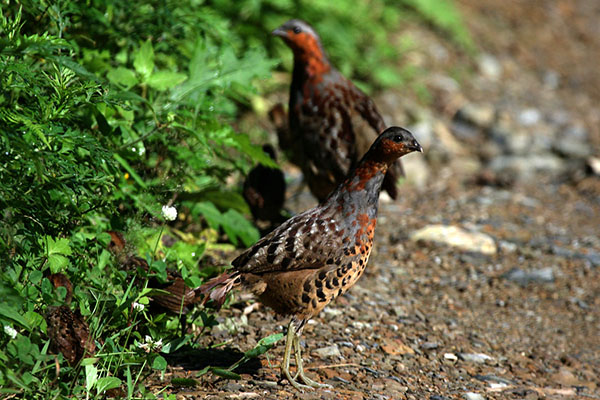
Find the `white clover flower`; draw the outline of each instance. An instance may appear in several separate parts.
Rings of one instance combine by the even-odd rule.
[[[168,221],[174,221],[177,217],[177,209],[174,207],[166,205],[162,206],[162,216]]]
[[[162,340],[162,338],[157,341],[154,341],[151,336],[147,335],[146,335],[144,339],[144,342],[136,342],[136,346],[141,349],[143,349],[147,354],[151,351],[155,351],[157,352],[161,350],[163,345]]]
[[[17,335],[18,332],[12,327],[8,325],[5,325],[4,327],[4,331],[11,339],[15,339]]]
[[[137,311],[143,311],[145,309],[145,305],[137,302],[133,302],[132,305],[133,309]]]

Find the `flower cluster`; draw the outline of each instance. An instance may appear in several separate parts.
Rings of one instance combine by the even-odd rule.
[[[154,341],[152,337],[148,335],[146,335],[144,341],[145,342],[137,342],[136,340],[136,346],[141,349],[145,351],[146,353],[150,353],[151,351],[158,352],[162,349],[163,344],[162,342],[162,338],[157,341]]]

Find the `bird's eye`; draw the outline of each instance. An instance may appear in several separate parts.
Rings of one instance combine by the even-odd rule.
[[[294,26],[293,28],[293,32],[296,34],[298,34],[302,31],[300,27],[298,26]]]
[[[402,142],[402,136],[398,135],[395,135],[393,139],[394,141],[398,143],[401,142]]]

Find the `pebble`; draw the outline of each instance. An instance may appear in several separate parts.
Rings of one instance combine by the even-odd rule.
[[[319,358],[336,357],[341,357],[341,354],[339,348],[336,344],[333,345],[313,350],[312,353],[319,357]]]
[[[445,353],[443,357],[445,358],[443,359],[450,361],[451,363],[455,363],[458,359],[458,357],[453,353]]]
[[[468,362],[470,362],[482,364],[486,363],[488,361],[492,361],[495,359],[483,353],[459,353],[458,356],[461,360]]]
[[[439,243],[458,248],[466,251],[477,252],[484,254],[495,254],[497,250],[494,240],[488,235],[477,232],[470,232],[456,226],[442,225],[429,225],[414,232],[411,236],[411,240],[416,241],[432,242]]]
[[[481,73],[491,80],[497,80],[501,77],[502,73],[502,67],[497,58],[490,54],[484,53],[479,56],[477,61],[479,69]]]
[[[597,176],[600,176],[600,158],[596,157],[589,157],[587,160],[587,164],[591,171],[591,172]]]
[[[503,275],[504,278],[517,283],[522,286],[526,286],[530,283],[552,283],[555,279],[553,269],[552,267],[546,267],[537,269],[525,270],[518,268],[514,268],[509,271]]]
[[[479,127],[486,128],[490,126],[493,123],[495,115],[495,110],[493,106],[489,104],[479,104],[467,103],[457,112],[456,118],[460,119],[464,121]]]
[[[467,400],[485,400],[485,397],[480,394],[472,392],[467,392],[462,396]]]
[[[518,118],[520,123],[525,126],[529,126],[533,125],[537,123],[541,120],[541,115],[540,111],[534,108],[529,108],[524,110],[519,114],[519,118]]]

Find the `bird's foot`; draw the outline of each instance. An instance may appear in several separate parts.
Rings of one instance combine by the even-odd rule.
[[[294,377],[295,380],[299,377],[304,384],[309,387],[314,388],[332,388],[332,386],[328,384],[320,383],[313,380],[306,376],[303,369],[300,369],[296,374]]]
[[[301,392],[304,392],[304,390],[312,390],[313,388],[314,387],[308,385],[302,384],[297,382],[296,377],[297,379],[298,375],[297,373],[293,378],[289,373],[289,372],[282,371],[285,378],[293,387]]]

